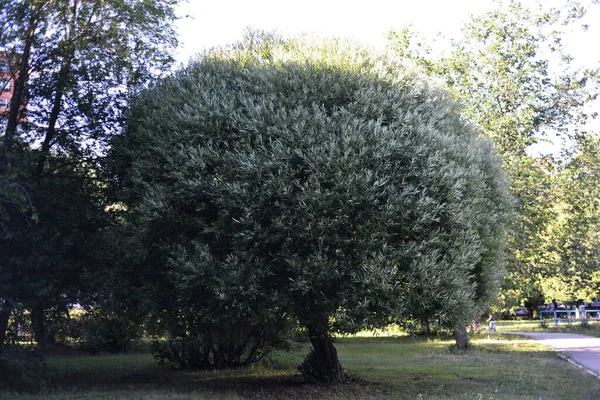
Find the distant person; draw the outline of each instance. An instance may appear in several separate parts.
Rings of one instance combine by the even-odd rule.
[[[582,302],[579,306],[578,310],[580,315],[582,319],[585,319],[586,317],[585,310],[585,306]]]
[[[494,314],[490,314],[490,316],[488,320],[488,327],[490,332],[496,332],[496,326],[495,322],[496,322]]]

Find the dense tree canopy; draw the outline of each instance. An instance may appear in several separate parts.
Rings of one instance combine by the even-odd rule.
[[[548,255],[548,263],[554,273],[547,273],[542,276],[541,285],[546,296],[563,302],[582,301],[589,302],[598,298],[600,294],[600,276],[599,253],[600,238],[598,234],[600,226],[599,182],[600,174],[600,150],[598,138],[594,136],[579,137],[571,150],[571,155],[566,163],[557,168],[553,188],[552,211],[556,217],[549,225],[545,249]]]
[[[317,43],[250,36],[241,44],[203,54],[196,62],[142,94],[133,108],[127,133],[114,142],[113,157],[129,227],[126,235],[138,244],[133,261],[144,271],[140,279],[154,278],[140,286],[172,291],[149,296],[167,301],[198,338],[220,326],[253,332],[280,329],[285,319],[306,328],[315,350],[302,369],[317,379],[343,379],[344,375],[329,336],[333,332],[351,332],[386,324],[394,318],[411,318],[417,308],[451,329],[463,325],[496,295],[502,270],[502,252],[508,200],[503,172],[492,145],[462,119],[459,109],[446,94],[409,71],[363,49],[335,42]],[[166,309],[160,300],[153,311]]]

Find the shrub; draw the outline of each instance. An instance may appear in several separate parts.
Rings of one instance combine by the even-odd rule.
[[[140,325],[123,316],[119,316],[111,313],[106,313],[94,311],[84,315],[82,323],[80,348],[85,351],[94,354],[106,352],[111,353],[115,353],[124,352],[130,349],[134,342],[141,337],[142,329]]]
[[[160,365],[170,365],[182,369],[218,369],[243,367],[258,362],[268,354],[259,341],[249,340],[235,343],[232,345],[226,345],[223,340],[208,341],[205,337],[195,339],[191,338],[162,341],[155,341],[152,345],[151,351]]]
[[[215,316],[215,321],[197,321],[188,328],[188,332],[194,332],[193,336],[174,338],[164,341],[155,341],[152,346],[152,353],[161,365],[169,365],[183,369],[215,369],[244,367],[260,361],[274,349],[286,347],[290,339],[288,335],[290,328],[283,326],[276,328],[265,329],[259,325],[255,326],[239,319],[226,320],[229,315],[225,314],[225,318]]]
[[[32,349],[16,346],[5,348],[0,355],[0,389],[21,392],[39,392],[45,387],[47,376],[47,370],[46,365],[40,353]]]

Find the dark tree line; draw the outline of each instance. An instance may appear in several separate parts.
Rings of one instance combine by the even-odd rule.
[[[173,28],[175,0],[153,1],[121,0],[8,0],[2,2],[0,14],[0,44],[4,50],[0,56],[8,64],[13,86],[10,108],[4,117],[3,139],[0,148],[0,221],[2,228],[0,247],[0,339],[5,339],[8,317],[14,307],[25,307],[30,313],[36,340],[40,345],[52,340],[53,334],[47,327],[57,315],[65,315],[68,306],[81,301],[84,293],[89,293],[87,274],[98,268],[97,253],[100,234],[114,222],[104,208],[108,203],[101,163],[110,137],[123,129],[130,98],[159,74],[164,73],[172,63],[171,52],[176,43]]]

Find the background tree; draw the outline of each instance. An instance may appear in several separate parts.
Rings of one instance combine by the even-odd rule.
[[[28,193],[33,207],[29,214],[37,216],[34,224],[7,212],[5,227],[8,233],[0,243],[0,297],[9,301],[5,304],[23,303],[31,310],[37,332],[45,332],[46,310],[63,307],[81,298],[80,277],[85,268],[94,269],[95,264],[90,251],[97,234],[110,223],[104,209],[106,205],[99,158],[107,149],[108,138],[123,128],[130,97],[155,77],[167,70],[172,60],[170,54],[176,43],[173,30],[174,8],[178,0],[143,1],[131,0],[33,0],[3,2],[0,23],[2,27],[1,45],[10,64],[15,86],[0,155],[2,159],[0,177],[8,185],[19,185]],[[26,121],[21,113],[26,107]]]
[[[334,332],[348,333],[385,324],[409,312],[419,289],[435,283],[441,321],[452,329],[470,319],[480,304],[496,294],[502,267],[503,230],[508,209],[504,176],[492,146],[463,120],[457,107],[446,94],[395,64],[352,45],[249,36],[239,45],[206,53],[196,62],[141,95],[133,109],[126,134],[115,139],[112,155],[132,245],[133,265],[142,269],[140,288],[150,289],[149,315],[159,315],[167,297],[179,322],[163,319],[173,340],[193,331],[193,339],[209,345],[203,355],[213,357],[218,346],[231,343],[218,330],[223,324],[255,341],[254,328],[275,339],[287,322],[305,327],[314,349],[300,369],[313,380],[346,380],[330,336]]]
[[[555,214],[550,201],[555,168],[553,160],[532,158],[528,152],[548,134],[569,137],[595,115],[585,106],[598,96],[598,68],[581,69],[573,67],[573,59],[565,51],[563,44],[564,30],[585,14],[586,8],[579,3],[570,3],[562,8],[529,8],[516,1],[508,1],[500,4],[499,9],[471,18],[464,28],[462,37],[452,42],[450,53],[433,55],[428,46],[419,43],[409,30],[390,33],[391,51],[422,66],[428,74],[439,77],[444,80],[456,99],[463,105],[465,114],[488,137],[492,138],[503,157],[516,201],[518,216],[510,230],[507,260],[507,278],[499,307],[505,309],[523,302],[533,307],[543,300],[540,278],[553,273],[554,268],[549,260],[547,234]]]
[[[546,296],[563,302],[578,300],[589,302],[595,300],[600,292],[600,272],[598,248],[600,244],[598,235],[600,219],[600,210],[598,202],[600,187],[600,162],[599,143],[597,137],[589,135],[577,138],[576,145],[572,148],[567,162],[558,169],[555,187],[555,198],[554,207],[557,217],[553,222],[548,233],[548,251],[555,274],[544,276],[542,287]]]

